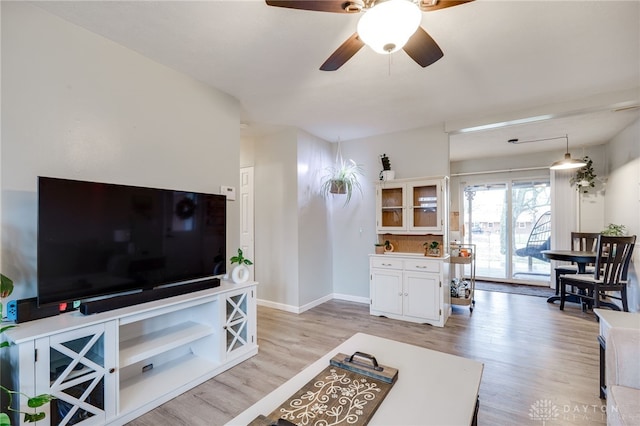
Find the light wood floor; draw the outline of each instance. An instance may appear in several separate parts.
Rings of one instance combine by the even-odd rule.
[[[467,307],[457,307],[444,328],[409,323],[368,315],[368,305],[341,301],[330,301],[299,315],[258,307],[258,355],[131,422],[133,426],[177,425],[222,425],[356,332],[363,332],[477,360],[485,365],[480,391],[479,425],[543,425],[542,420],[532,418],[532,406],[548,401],[557,416],[546,425],[605,425],[604,402],[598,398],[598,326],[593,313],[582,313],[578,305],[568,304],[562,313],[556,304],[548,304],[545,298],[476,290],[476,307],[471,315]]]

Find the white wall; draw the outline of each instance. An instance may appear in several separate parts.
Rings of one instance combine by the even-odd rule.
[[[607,148],[609,173],[606,189],[606,200],[604,212],[604,224],[612,223],[625,225],[627,229],[627,234],[640,236],[640,120],[637,120],[612,139]],[[629,302],[629,309],[636,312],[640,311],[640,284],[638,274],[640,262],[640,241],[636,241],[629,279],[630,281],[628,298]]]
[[[326,201],[319,192],[320,182],[326,168],[332,159],[330,143],[299,130],[297,146],[298,210],[298,238],[299,258],[298,283],[300,291],[299,298],[299,306],[305,307],[331,296],[333,292],[331,246],[335,236],[331,232],[331,217]]]
[[[256,141],[254,157],[255,219],[255,280],[261,283],[258,289],[258,298],[264,301],[271,301],[276,308],[299,307],[298,269],[299,265],[297,199],[297,131],[292,128]]]
[[[66,22],[24,2],[2,2],[2,154],[1,158],[2,220],[2,272],[16,280],[15,298],[30,297],[36,294],[36,179],[38,175],[218,193],[220,185],[239,186],[239,104],[234,98],[85,30]],[[228,254],[239,245],[239,210],[236,202],[228,202]]]
[[[376,239],[375,218],[375,183],[379,181],[379,172],[383,169],[379,157],[386,152],[397,179],[436,176],[445,176],[449,174],[449,161],[448,138],[441,126],[433,126],[401,132],[342,142],[342,154],[345,159],[352,159],[364,167],[365,175],[361,182],[363,193],[354,195],[349,205],[344,208],[341,201],[332,203],[333,264],[333,275],[334,293],[348,299],[369,301],[369,260],[368,255],[373,253]]]
[[[330,143],[304,132],[292,128],[267,136],[258,138],[251,143],[243,141],[243,158],[253,158],[255,169],[255,184],[256,280],[260,282],[258,296],[261,304],[295,312],[303,311],[330,297],[332,292],[331,237],[329,224],[330,218],[326,202],[319,193],[320,179],[330,160]]]

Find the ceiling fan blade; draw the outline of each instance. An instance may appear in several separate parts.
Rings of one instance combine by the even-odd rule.
[[[325,71],[334,71],[341,67],[345,63],[364,46],[364,41],[363,43],[356,32],[350,37],[321,65],[320,70]]]
[[[473,1],[474,0],[420,0],[419,6],[422,11],[432,11],[446,8],[459,5]]]
[[[426,67],[434,63],[443,57],[443,52],[433,39],[422,27],[418,27],[415,33],[410,38],[403,48],[404,51],[416,62],[422,67]]]
[[[347,13],[344,8],[345,0],[266,0],[267,5],[272,6],[304,10],[328,12],[341,13]]]

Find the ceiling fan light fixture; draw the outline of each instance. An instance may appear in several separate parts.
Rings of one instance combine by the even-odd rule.
[[[357,31],[358,35],[362,41],[376,52],[382,54],[389,54],[402,49],[409,39],[415,32],[420,25],[422,16],[421,12],[417,5],[411,1],[407,0],[389,0],[378,4],[366,11],[359,21],[357,27]]]
[[[565,136],[566,142],[566,152],[563,159],[555,162],[551,165],[550,170],[567,170],[581,168],[586,166],[586,162],[576,159],[572,159],[570,153],[569,154],[568,136]]]

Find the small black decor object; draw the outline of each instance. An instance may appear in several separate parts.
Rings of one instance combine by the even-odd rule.
[[[379,176],[379,180],[386,180],[384,176],[385,175],[384,171],[389,171],[391,170],[390,161],[386,154],[381,154],[380,157],[383,169],[380,173]]]
[[[383,167],[383,171],[386,171],[391,170],[390,161],[386,154],[383,154],[379,157],[381,158],[381,162]]]

